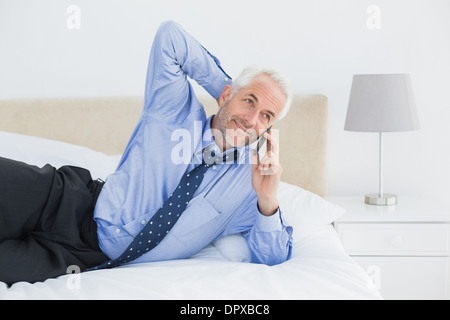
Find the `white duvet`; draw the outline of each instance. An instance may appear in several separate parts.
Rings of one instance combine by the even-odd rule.
[[[266,299],[270,300],[281,299],[380,299],[380,295],[366,274],[343,250],[335,232],[331,226],[319,231],[300,242],[295,244],[292,259],[282,264],[271,267],[244,262],[235,262],[225,259],[215,246],[209,246],[190,259],[125,266],[115,269],[90,272],[76,275],[68,275],[36,284],[18,283],[7,289],[5,285],[0,283],[0,299],[200,299],[204,300],[215,299],[232,300],[239,299]]]
[[[283,220],[294,228],[292,257],[289,261],[272,267],[249,263],[249,251],[244,239],[240,235],[229,236],[218,240],[189,259],[138,264],[113,269],[81,273],[69,274],[40,283],[31,284],[22,282],[9,287],[0,282],[0,299],[203,299],[232,299],[373,299],[381,299],[380,294],[365,271],[346,254],[331,223],[344,213],[342,209],[303,189],[282,182],[278,194],[283,215]],[[19,160],[38,165],[50,163],[57,167],[66,164],[77,165],[90,169],[94,178],[104,178],[114,170],[119,158],[104,155],[82,147],[38,138],[0,132],[0,156]]]

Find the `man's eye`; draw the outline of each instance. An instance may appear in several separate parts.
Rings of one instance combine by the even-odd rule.
[[[245,103],[246,102],[249,104],[253,104],[253,100],[251,99],[245,99]]]
[[[266,120],[270,122],[271,118],[272,117],[268,114],[264,114],[263,116]]]

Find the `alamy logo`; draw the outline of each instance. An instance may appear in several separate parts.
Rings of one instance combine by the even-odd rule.
[[[381,288],[381,268],[377,265],[371,265],[367,267],[366,271],[369,277],[366,284],[369,289],[376,289],[380,290]]]
[[[381,9],[378,5],[372,5],[367,8],[367,14],[369,15],[366,22],[367,28],[370,30],[381,30]]]
[[[183,128],[174,130],[171,135],[171,140],[174,144],[171,150],[171,162],[177,165],[194,163],[195,164],[202,164],[202,159],[214,158],[214,154],[220,153],[217,146],[215,148],[203,151],[203,157],[201,158],[192,159],[192,154],[194,150],[194,146],[200,141],[208,143],[213,141],[205,141],[202,136],[203,132],[203,123],[200,121],[194,121],[194,125],[190,130]],[[213,136],[217,139],[225,141],[229,144],[238,147],[240,147],[251,142],[253,143],[265,131],[257,132],[252,128],[243,133],[242,131],[231,129],[227,129],[223,132],[217,129],[210,129],[210,133],[206,136]],[[271,129],[271,136],[274,142],[279,146],[279,129]],[[252,164],[252,157],[239,159],[237,164]],[[278,157],[278,152],[274,155]],[[261,152],[264,153],[264,148]]]
[[[70,5],[67,9],[66,11],[69,15],[66,21],[66,25],[68,30],[77,30],[81,29],[81,10],[79,6],[75,5]]]
[[[66,282],[66,287],[70,290],[77,290],[81,289],[81,270],[79,266],[75,265],[72,265],[67,268],[66,273],[71,275],[68,278]]]

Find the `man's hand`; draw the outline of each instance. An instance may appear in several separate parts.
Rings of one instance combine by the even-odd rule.
[[[270,134],[266,132],[264,136],[267,140],[267,153],[260,161],[259,156],[254,149],[251,153],[252,157],[252,185],[258,197],[258,205],[260,213],[266,216],[270,216],[276,213],[278,209],[278,205],[277,192],[280,181],[281,180],[282,168],[279,162],[279,146]]]

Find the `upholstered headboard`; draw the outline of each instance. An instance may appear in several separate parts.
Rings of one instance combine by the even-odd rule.
[[[104,98],[73,98],[51,99],[21,99],[0,101],[0,131],[5,131],[30,135],[82,145],[107,154],[118,154],[122,153],[137,122],[143,106],[143,98],[137,97],[108,97]],[[283,169],[282,181],[294,184],[322,196],[326,195],[326,152],[327,98],[322,95],[296,95],[290,111],[286,118],[275,124],[274,129],[279,129],[280,159]],[[215,114],[218,106],[215,100],[206,96],[199,99],[204,104],[207,115]]]

